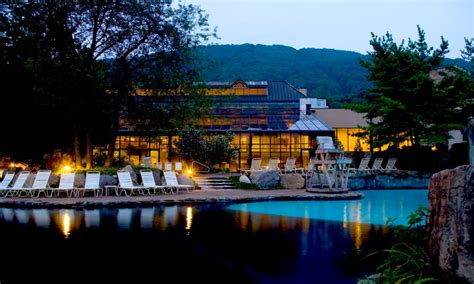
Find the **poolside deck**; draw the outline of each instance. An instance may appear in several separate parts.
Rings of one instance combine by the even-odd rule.
[[[360,192],[351,192],[334,194],[324,193],[310,193],[300,189],[298,190],[223,190],[207,191],[197,190],[193,192],[181,192],[177,194],[173,194],[149,196],[134,196],[130,197],[120,196],[89,197],[69,198],[48,198],[44,197],[38,198],[9,198],[0,200],[0,207],[29,208],[89,208],[112,207],[148,207],[158,205],[182,205],[195,204],[218,203],[249,202],[271,200],[346,200],[361,199],[364,195]]]

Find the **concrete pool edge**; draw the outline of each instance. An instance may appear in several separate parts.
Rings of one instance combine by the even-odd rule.
[[[339,200],[354,200],[363,198],[363,193],[355,191],[351,191],[346,193],[331,194],[325,193],[310,193],[303,190],[231,190],[223,191],[198,191],[186,193],[181,193],[173,195],[139,196],[126,197],[124,196],[99,197],[64,198],[48,198],[44,197],[38,198],[9,198],[0,200],[0,207],[11,208],[114,208],[137,207],[170,206],[179,205],[221,204],[266,201],[316,200],[324,201]]]

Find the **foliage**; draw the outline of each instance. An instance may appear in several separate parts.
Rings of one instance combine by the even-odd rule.
[[[235,153],[234,149],[231,146],[232,136],[231,132],[224,135],[218,135],[205,138],[203,130],[195,129],[191,129],[182,132],[180,140],[176,143],[177,150],[177,154],[188,161],[195,160],[206,164],[211,167],[217,164],[230,161],[234,157]]]
[[[238,176],[231,176],[230,179],[233,185],[239,189],[257,190],[261,189],[258,186],[258,185],[251,183],[244,183],[240,182],[239,178],[241,178]]]
[[[87,164],[92,164],[92,144],[108,145],[108,155],[106,164],[110,165],[120,118],[126,118],[138,125],[138,128],[156,130],[157,123],[163,129],[177,128],[194,123],[197,115],[206,111],[209,105],[202,100],[201,87],[194,84],[199,75],[197,70],[189,67],[192,60],[191,50],[215,34],[208,29],[207,17],[199,7],[192,5],[175,5],[170,1],[101,1],[92,3],[80,1],[11,1],[0,6],[0,82],[7,92],[17,94],[5,102],[12,106],[6,109],[5,115],[13,117],[17,115],[16,111],[25,104],[22,114],[24,121],[32,121],[64,130],[60,135],[53,135],[53,147],[65,148],[74,143],[76,164],[81,164],[81,152],[85,147]],[[161,89],[151,93],[151,97],[138,99],[135,95],[137,88]],[[187,94],[190,100],[184,100],[176,96],[159,96],[164,94]],[[20,133],[11,139],[28,140]],[[43,148],[51,147],[48,143],[44,143]],[[73,143],[68,142],[69,138],[74,136]],[[12,125],[11,130],[15,131],[16,125]],[[151,100],[144,105],[143,100]]]
[[[78,174],[84,174],[88,171],[97,171],[101,173],[103,175],[108,175],[112,176],[117,175],[117,171],[121,170],[124,168],[122,167],[95,167],[88,170],[76,170],[75,173]]]
[[[225,162],[230,162],[235,156],[235,150],[231,146],[232,139],[233,137],[232,133],[229,132],[224,135],[220,135],[214,136],[209,139],[205,141],[205,161],[211,166]]]
[[[176,144],[177,154],[185,160],[188,161],[197,160],[195,161],[205,162],[205,157],[206,145],[203,134],[204,134],[202,130],[196,129],[190,129],[181,133],[179,141]]]
[[[368,54],[370,59],[361,63],[369,72],[369,80],[373,82],[373,86],[366,95],[367,104],[354,104],[350,106],[353,110],[365,113],[369,124],[360,135],[368,140],[373,148],[388,145],[398,146],[405,141],[409,141],[415,146],[442,143],[449,138],[448,131],[454,129],[461,129],[463,125],[458,113],[465,103],[468,95],[466,73],[458,68],[451,67],[440,70],[445,55],[448,51],[448,42],[442,38],[439,48],[435,49],[426,43],[424,31],[418,26],[418,40],[413,42],[410,38],[406,46],[403,41],[399,44],[395,43],[390,33],[380,37],[373,34],[370,43],[374,50]]]
[[[360,139],[357,139],[353,150],[352,157],[352,164],[354,168],[358,168],[360,163],[363,158],[365,154],[365,153],[363,150]]]
[[[408,226],[392,226],[393,232],[393,236],[396,241],[390,248],[370,254],[366,257],[371,258],[375,256],[382,255],[382,263],[377,267],[375,277],[371,277],[371,283],[412,283],[439,282],[439,278],[445,276],[440,273],[439,268],[432,264],[429,256],[427,253],[427,242],[429,237],[424,224],[428,211],[426,207],[420,206],[417,210],[408,216]],[[386,225],[391,226],[393,220],[388,220]]]
[[[308,96],[328,99],[329,106],[338,108],[347,103],[361,103],[365,101],[363,97],[365,93],[372,85],[367,79],[367,70],[359,64],[360,60],[367,60],[369,56],[354,52],[330,49],[320,49],[310,48],[296,49],[281,45],[262,45],[242,44],[240,45],[212,45],[198,48],[196,53],[208,66],[203,66],[203,76],[206,81],[234,81],[238,78],[245,80],[287,81],[294,86],[308,89]],[[464,69],[469,69],[469,64],[465,61],[460,59],[452,60],[446,58],[444,64],[454,64]]]

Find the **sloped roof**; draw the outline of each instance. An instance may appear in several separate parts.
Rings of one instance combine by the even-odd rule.
[[[359,126],[367,126],[367,123],[364,117],[365,114],[356,112],[351,110],[343,109],[333,109],[327,108],[329,109],[317,109],[315,114],[325,122],[333,128],[356,128]]]
[[[232,102],[295,102],[299,103],[299,98],[306,98],[306,96],[304,95],[294,87],[286,82],[280,81],[259,81],[261,82],[246,81],[247,85],[253,87],[259,86],[260,87],[264,86],[268,89],[268,93],[266,96],[258,95],[254,96],[250,95],[239,96],[235,96]],[[226,86],[230,88],[233,83],[227,82],[207,82],[206,85],[212,88],[222,87]],[[212,96],[214,100],[218,101],[225,100],[229,99],[224,97],[218,96]]]

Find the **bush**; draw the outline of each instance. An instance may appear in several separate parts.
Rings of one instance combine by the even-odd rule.
[[[240,189],[258,190],[260,189],[256,184],[250,183],[252,184],[247,183],[243,183],[239,181],[240,177],[241,176],[231,176],[230,179],[234,186]]]

